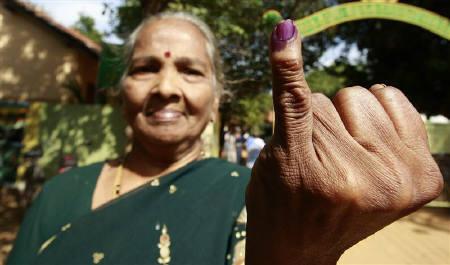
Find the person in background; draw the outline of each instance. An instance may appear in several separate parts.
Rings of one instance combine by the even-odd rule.
[[[246,163],[247,168],[252,168],[258,157],[260,152],[264,147],[265,143],[263,139],[257,136],[253,136],[249,135],[248,136],[245,143],[246,149],[248,153],[248,157]]]
[[[233,131],[235,142],[236,150],[237,162],[239,165],[243,165],[243,160],[242,156],[243,152],[243,147],[244,141],[242,131],[240,126],[235,126]]]
[[[224,136],[224,143],[221,156],[223,158],[229,162],[233,163],[237,163],[238,162],[237,157],[236,143],[236,139],[233,133],[229,131],[227,126],[225,126],[224,131],[225,131]]]

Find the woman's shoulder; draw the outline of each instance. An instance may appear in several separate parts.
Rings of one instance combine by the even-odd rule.
[[[222,159],[216,158],[208,158],[207,161],[209,167],[215,171],[218,175],[236,177],[243,177],[244,179],[249,178],[251,173],[251,169],[248,168],[237,164],[236,163],[232,163]]]
[[[43,192],[48,193],[59,192],[67,192],[73,189],[77,189],[81,187],[87,188],[93,185],[95,186],[98,177],[105,162],[99,162],[89,165],[80,167],[76,167],[66,171],[51,178],[45,183],[43,188]]]
[[[91,165],[73,168],[65,172],[55,176],[50,179],[45,183],[39,196],[41,199],[42,208],[45,213],[50,215],[57,219],[55,215],[62,216],[73,217],[90,211],[91,205],[92,195],[96,185],[98,177],[102,169],[104,164],[102,161]]]
[[[218,166],[226,168],[240,169],[238,170],[250,172],[252,170],[244,166],[234,163],[228,161],[220,158],[218,158],[212,157],[207,159],[210,163],[214,163]]]
[[[215,215],[211,212],[226,214],[225,215],[235,220],[245,204],[245,191],[250,178],[250,169],[221,159],[213,158],[208,158],[192,164],[185,169],[181,177],[171,184],[176,185],[180,192],[179,194],[184,196],[183,200],[191,201],[188,205],[193,205],[199,209],[210,212],[210,216]]]
[[[247,185],[250,179],[251,171],[250,169],[221,159],[215,158],[209,158],[203,161],[202,161],[197,174],[196,173],[197,177],[190,179],[198,186],[202,186],[207,187],[207,190],[214,190],[213,186],[214,187],[233,193],[244,193]]]
[[[96,181],[104,163],[96,163],[91,165],[74,168],[63,173],[55,176],[48,180],[44,185],[41,192],[34,201],[32,207],[34,209],[31,219],[36,219],[32,222],[36,222],[39,229],[39,241],[46,239],[58,231],[64,225],[89,212],[90,208],[92,193],[96,185]]]

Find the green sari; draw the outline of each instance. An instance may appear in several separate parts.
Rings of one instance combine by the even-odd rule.
[[[94,210],[91,210],[92,197],[103,163],[75,169],[54,178],[47,183],[29,211],[22,225],[7,265],[20,264],[161,264],[184,265],[238,264],[242,261],[245,245],[245,230],[246,216],[244,204],[245,190],[250,174],[249,169],[217,159],[207,159],[193,162],[178,170],[123,195]]]

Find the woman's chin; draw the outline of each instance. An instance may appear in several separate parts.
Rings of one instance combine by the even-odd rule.
[[[147,146],[151,145],[160,146],[167,146],[167,147],[175,145],[181,145],[189,142],[189,136],[185,134],[187,131],[186,129],[182,130],[176,129],[175,128],[171,130],[155,130],[147,131],[140,133],[136,135],[138,139],[137,140],[143,145]]]
[[[147,120],[136,123],[136,125],[133,129],[133,133],[141,144],[146,146],[153,145],[158,146],[162,146],[185,145],[195,141],[195,139],[200,139],[201,133],[201,129],[197,126],[193,126],[187,123],[185,119],[178,119],[177,121],[171,122],[155,122],[154,119],[150,125]]]

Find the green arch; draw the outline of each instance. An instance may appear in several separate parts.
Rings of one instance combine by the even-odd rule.
[[[450,20],[447,18],[422,8],[406,4],[400,3],[361,2],[352,2],[350,3],[342,4],[324,9],[313,14],[295,21],[300,30],[302,36],[306,37],[314,34],[336,25],[350,21],[366,19],[383,19],[400,21],[418,26],[423,28],[440,36],[450,41]]]

